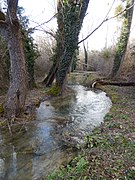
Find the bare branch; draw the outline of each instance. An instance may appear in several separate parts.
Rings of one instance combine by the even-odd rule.
[[[55,40],[56,38],[56,37],[54,33],[49,31],[46,31],[46,30],[42,28],[42,30],[40,29],[34,29],[32,30],[37,30],[45,32],[45,33],[51,35]]]
[[[122,11],[114,16],[113,16],[109,18],[105,17],[107,18],[103,20],[94,30],[83,39],[79,42],[77,43],[80,44],[81,43],[87,39],[97,30],[106,22],[117,17],[122,14],[126,11],[130,9],[134,6],[135,6],[135,4],[134,4],[128,8],[126,8]]]
[[[33,22],[39,24],[33,28],[36,28],[50,22],[52,20],[56,17],[58,13],[57,13],[48,20],[40,24],[36,22],[31,20]]]
[[[112,4],[106,15],[104,19],[107,19],[110,12],[116,0],[113,0]]]
[[[110,20],[117,17],[122,14],[126,11],[130,9],[134,6],[135,6],[135,4],[132,5],[128,8],[126,8],[122,11],[114,16],[113,16],[107,19]]]
[[[5,51],[0,59],[1,60],[5,57],[8,51],[8,49],[7,47]]]
[[[11,127],[9,123],[9,120],[7,118],[7,123],[9,131],[12,137],[13,134],[12,133]]]
[[[42,27],[43,23],[42,24],[36,23],[38,22],[32,21],[37,24],[38,24],[38,25],[32,28],[28,29],[28,32],[35,30],[43,31],[44,32],[47,34],[51,35],[52,37],[56,39],[55,34],[52,32],[46,30]],[[40,29],[36,28],[38,27],[42,28]],[[41,29],[42,29],[43,30],[41,30]]]

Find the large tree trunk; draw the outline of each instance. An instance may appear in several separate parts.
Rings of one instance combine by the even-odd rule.
[[[72,48],[68,47],[65,48],[65,52],[64,52],[62,57],[61,58],[61,59],[58,70],[56,74],[56,86],[60,88],[60,90],[59,94],[62,94],[62,92],[64,89],[65,82],[66,76],[68,72],[70,65],[72,61],[72,58],[77,47],[77,42],[76,44],[72,44]]]
[[[59,3],[63,3],[61,7],[62,15],[64,26],[64,46],[63,44],[64,49],[62,54],[60,58],[58,69],[56,75],[56,85],[60,90],[59,94],[62,94],[62,92],[64,88],[66,76],[72,61],[72,59],[78,44],[78,38],[85,14],[88,6],[89,0],[82,0],[84,1],[79,1],[76,3],[75,3],[72,1],[66,2],[68,1],[62,1],[64,2],[59,1]],[[58,27],[59,29],[59,26]]]
[[[22,111],[24,108],[26,96],[26,77],[25,62],[23,48],[22,40],[19,23],[17,22],[13,24],[11,24],[9,25],[8,30],[8,46],[10,57],[10,63],[11,65],[10,70],[11,68],[10,75],[10,84],[7,96],[7,99],[5,109],[5,116],[9,118],[13,116],[19,116]]]
[[[121,71],[122,65],[124,60],[127,47],[129,37],[130,33],[132,19],[134,6],[133,7],[134,3],[134,0],[126,0],[127,2],[127,8],[124,18],[120,37],[116,45],[116,49],[115,53],[114,62],[111,74],[110,75],[111,78],[118,77],[119,77]]]
[[[7,100],[5,106],[5,116],[9,119],[13,118],[11,117],[16,117],[20,115],[24,108],[26,96],[26,74],[25,61],[23,49],[23,45],[22,41],[20,25],[16,15],[18,3],[18,0],[8,0],[7,3],[8,4],[7,13],[5,21],[4,21],[0,19],[0,31],[1,33],[5,38],[7,42],[10,56],[10,84],[9,89],[7,95]]]

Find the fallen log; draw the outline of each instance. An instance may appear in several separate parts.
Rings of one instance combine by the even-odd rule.
[[[91,84],[91,88],[96,88],[97,85],[103,85],[101,86],[107,85],[120,86],[135,86],[135,82],[121,82],[113,81],[99,80],[100,79],[96,80]]]

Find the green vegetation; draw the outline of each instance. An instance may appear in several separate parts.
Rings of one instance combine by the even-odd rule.
[[[120,72],[119,72],[121,64],[121,62],[122,62],[126,52],[128,41],[129,38],[131,25],[133,13],[133,6],[132,8],[128,8],[131,7],[134,3],[134,1],[130,0],[131,1],[127,0],[126,1],[126,8],[127,8],[123,15],[123,19],[122,24],[121,33],[115,48],[115,55],[114,62],[112,70],[110,77],[112,77],[112,78],[118,75],[118,77]],[[122,9],[122,7],[118,6],[119,7],[115,10],[117,11]]]
[[[62,23],[63,27],[59,26],[59,23],[58,24],[58,31],[63,34],[63,40],[64,38],[63,45],[64,49],[63,53],[60,58],[59,63],[58,69],[56,75],[56,85],[61,88],[61,92],[62,92],[64,88],[63,88],[65,84],[64,84],[66,77],[67,73],[72,62],[72,59],[76,50],[78,49],[78,39],[80,31],[82,26],[83,20],[85,16],[89,2],[89,0],[77,2],[66,0],[68,1],[58,1],[58,6],[57,4],[59,11],[57,12],[61,11],[62,13],[60,18],[59,16],[59,22],[60,22]],[[63,32],[64,30],[64,34]]]
[[[55,85],[54,85],[49,89],[48,93],[53,96],[57,96],[59,94],[60,88]]]
[[[104,48],[101,53],[101,55],[104,59],[108,60],[109,59],[111,55],[109,47],[108,49],[106,48]]]
[[[4,111],[3,105],[1,103],[0,105],[0,113],[3,113]]]
[[[77,156],[79,157],[74,158],[72,162],[70,163],[72,164],[67,165],[66,168],[62,167],[61,170],[58,171],[53,173],[49,176],[48,177],[47,179],[49,180],[58,179],[64,179],[68,180],[69,179],[71,180],[80,179],[82,178],[82,174],[83,174],[88,165],[88,161],[83,158],[85,157],[81,156]],[[84,177],[83,178],[84,180]]]
[[[106,115],[104,123],[99,127],[95,129],[92,133],[85,138],[84,146],[80,148],[80,152],[78,156],[74,159],[66,166],[61,167],[61,169],[52,173],[52,174],[44,179],[48,180],[77,180],[75,179],[83,180],[87,179],[88,180],[101,179],[99,180],[115,179],[130,180],[134,179],[135,175],[135,135],[134,112],[135,114],[133,103],[134,94],[133,89],[129,88],[124,89],[120,87],[113,87],[109,86],[109,88],[106,88],[107,93],[112,97],[113,102],[113,106],[110,112]]]
[[[34,77],[34,69],[35,61],[38,57],[39,56],[39,52],[38,49],[37,44],[34,43],[34,40],[32,36],[33,30],[30,30],[28,29],[29,21],[28,17],[24,15],[24,11],[25,12],[23,8],[22,7],[18,7],[18,12],[19,20],[21,25],[21,29],[23,38],[25,58],[26,63],[27,67],[28,77],[28,84],[30,89],[35,88],[36,86],[35,80]]]

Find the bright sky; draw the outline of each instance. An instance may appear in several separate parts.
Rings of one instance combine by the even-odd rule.
[[[86,36],[93,30],[102,22],[111,6],[113,2],[115,2],[111,11],[109,14],[109,17],[113,16],[114,14],[115,7],[117,6],[120,1],[121,0],[90,0],[88,11],[88,13],[84,21],[82,30],[80,36],[80,40],[81,38]],[[19,6],[25,7],[24,8],[27,16],[29,17],[32,28],[33,27],[37,25],[35,22],[39,23],[39,24],[49,20],[55,13],[56,11],[56,0],[29,0],[31,1],[25,0],[19,0]],[[103,24],[86,42],[87,43],[88,41],[88,46],[90,50],[95,49],[101,49],[105,47],[115,43],[117,37],[119,24],[115,19],[113,19]],[[56,19],[55,19],[41,27],[43,27],[47,31],[51,29],[55,30],[57,28]],[[132,26],[131,31],[135,38],[135,32],[134,34],[135,28],[135,12],[134,15],[133,19],[134,19]],[[36,33],[44,36],[44,32],[38,31]]]

